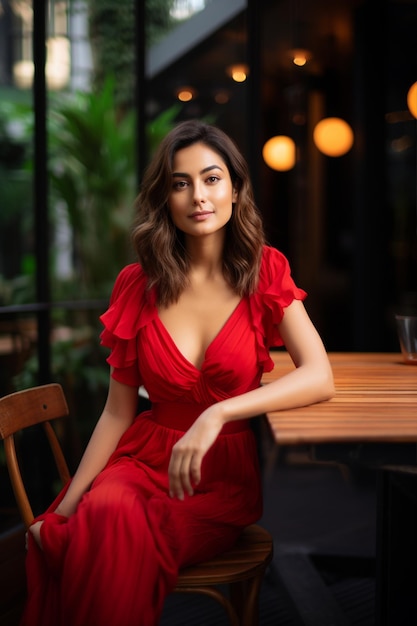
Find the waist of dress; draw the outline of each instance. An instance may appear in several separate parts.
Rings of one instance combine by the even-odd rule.
[[[204,405],[188,403],[162,402],[153,402],[151,412],[153,420],[160,425],[177,430],[186,431],[209,405]],[[250,427],[248,419],[242,419],[229,422],[224,425],[220,434],[232,434],[248,430]]]

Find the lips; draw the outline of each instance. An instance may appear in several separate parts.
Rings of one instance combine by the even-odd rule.
[[[213,211],[197,211],[188,216],[191,218],[196,218],[205,217],[213,214]]]

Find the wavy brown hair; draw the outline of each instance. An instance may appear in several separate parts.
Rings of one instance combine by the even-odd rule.
[[[237,200],[234,204],[231,218],[227,224],[223,256],[223,274],[234,291],[241,296],[253,293],[257,286],[264,239],[262,220],[255,204],[247,163],[234,142],[220,128],[195,120],[179,123],[162,141],[144,175],[141,190],[135,202],[136,214],[132,235],[133,244],[140,263],[148,278],[148,289],[156,285],[159,305],[165,306],[177,300],[188,283],[188,275],[190,260],[184,244],[184,235],[172,222],[167,203],[172,187],[172,164],[176,152],[195,143],[201,143],[218,153],[227,166],[234,189],[238,192]]]

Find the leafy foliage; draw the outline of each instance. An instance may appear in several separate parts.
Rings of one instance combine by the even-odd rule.
[[[100,90],[109,74],[117,76],[115,99],[116,104],[122,111],[133,105],[135,89],[135,39],[137,35],[135,31],[135,0],[88,0],[90,41],[92,47],[94,64],[94,88]],[[146,27],[146,43],[148,47],[158,41],[175,23],[169,12],[173,4],[173,0],[139,0],[145,3]]]
[[[177,22],[171,17],[170,12],[174,4],[174,0],[145,0],[146,20],[146,44],[148,48],[159,41]]]
[[[133,111],[119,119],[114,100],[114,81],[107,79],[101,92],[94,93],[81,93],[56,110],[51,117],[51,186],[56,198],[64,200],[74,235],[75,259],[78,266],[79,288],[84,288],[89,297],[107,294],[109,285],[114,279],[116,271],[129,260],[127,247],[128,233],[132,218],[132,209],[135,192],[135,172],[134,161],[135,139],[135,120]]]
[[[50,169],[51,187],[55,202],[60,200],[64,203],[74,240],[74,259],[77,271],[76,291],[79,297],[107,297],[117,272],[132,259],[129,243],[129,230],[132,224],[134,199],[137,193],[135,163],[135,112],[131,111],[122,117],[118,117],[114,95],[114,80],[108,77],[101,92],[77,94],[55,110],[50,119],[51,154]],[[162,113],[147,126],[148,143],[152,152],[172,127],[181,106],[176,105]]]
[[[135,40],[134,0],[89,0],[89,21],[90,41],[93,55],[94,71],[94,88],[100,91],[106,79],[109,74],[117,76],[117,85],[116,104],[123,109],[133,104],[134,86]]]
[[[32,240],[33,226],[32,173],[30,172],[32,159],[33,112],[31,104],[24,102],[15,102],[5,99],[0,101],[0,274],[7,276],[12,276],[23,271],[30,254]],[[0,288],[0,302],[4,301],[3,295]]]

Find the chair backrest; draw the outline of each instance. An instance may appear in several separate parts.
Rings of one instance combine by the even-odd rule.
[[[69,415],[68,406],[62,388],[59,384],[48,384],[13,393],[0,398],[0,436],[4,443],[6,462],[18,507],[26,528],[32,523],[34,516],[23,480],[16,451],[14,436],[17,432],[38,424],[42,424],[46,434],[62,483],[66,484],[70,478],[70,473],[57,437],[49,421]]]

